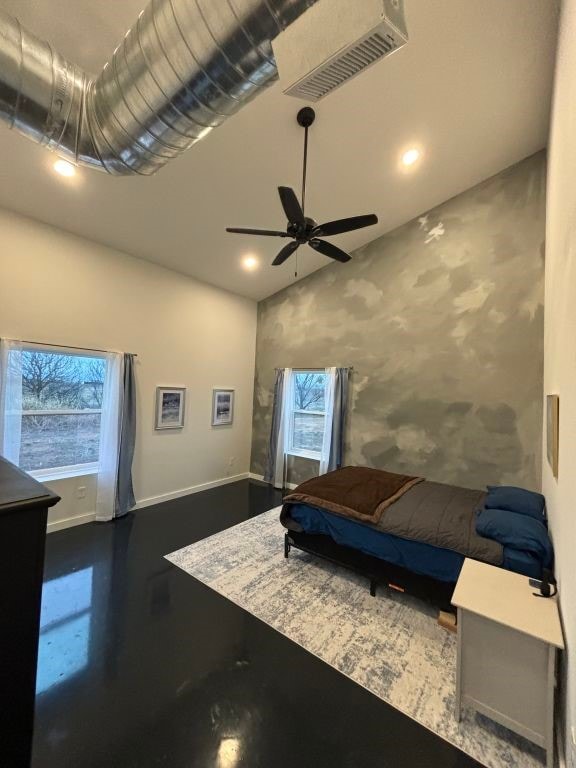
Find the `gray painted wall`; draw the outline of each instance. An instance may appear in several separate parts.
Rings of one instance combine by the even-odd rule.
[[[536,489],[540,487],[543,374],[543,264],[545,216],[545,155],[542,151],[358,250],[348,265],[332,264],[259,303],[253,426],[252,473],[263,474],[268,441],[275,367],[353,366],[346,463],[419,474],[434,480],[479,488],[489,483],[513,483]],[[297,459],[290,480],[297,482],[317,472],[317,464]]]

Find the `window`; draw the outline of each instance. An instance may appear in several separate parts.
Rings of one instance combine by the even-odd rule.
[[[325,425],[326,387],[327,374],[323,371],[299,371],[292,371],[292,378],[290,390],[291,394],[289,405],[290,410],[289,419],[290,431],[288,443],[288,453],[317,459],[322,451]]]
[[[106,365],[105,358],[83,353],[62,352],[48,347],[25,347],[10,351],[8,357],[9,396],[4,407],[9,441],[17,444],[13,454],[19,455],[19,467],[39,477],[73,475],[98,469],[101,413]]]

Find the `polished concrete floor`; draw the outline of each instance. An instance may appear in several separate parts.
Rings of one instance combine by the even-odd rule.
[[[47,544],[33,768],[153,768],[325,768],[473,768],[477,763],[360,687],[283,636],[164,560],[163,555],[271,508],[280,501],[275,492],[261,484],[243,481],[142,510],[114,523],[90,524],[49,535]]]

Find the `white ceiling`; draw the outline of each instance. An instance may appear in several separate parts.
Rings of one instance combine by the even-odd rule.
[[[318,120],[311,130],[307,209],[319,221],[375,211],[381,222],[375,227],[335,238],[334,242],[349,250],[360,246],[546,145],[556,36],[556,0],[405,0],[410,43],[316,105]],[[259,299],[276,292],[294,280],[294,259],[275,269],[268,265],[284,241],[227,234],[225,226],[285,227],[275,188],[280,184],[299,187],[302,133],[294,118],[302,103],[281,93],[277,85],[152,178],[116,178],[85,170],[72,183],[51,172],[53,156],[0,125],[0,205],[88,238],[163,265],[240,294]],[[0,0],[0,7],[18,16],[23,24],[89,70],[98,71],[139,12],[144,0]],[[426,152],[415,171],[407,174],[398,169],[399,152],[416,143]],[[300,278],[328,262],[309,248],[301,248],[299,263]],[[240,266],[241,257],[250,252],[260,257],[260,269],[248,274]]]

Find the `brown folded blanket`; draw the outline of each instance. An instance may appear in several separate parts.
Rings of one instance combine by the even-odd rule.
[[[376,524],[380,521],[383,511],[397,500],[412,487],[424,479],[419,477],[397,474],[365,467],[345,467],[311,479],[299,485],[294,492],[284,497],[283,516],[287,510],[287,505],[298,503],[305,503],[360,521]]]

